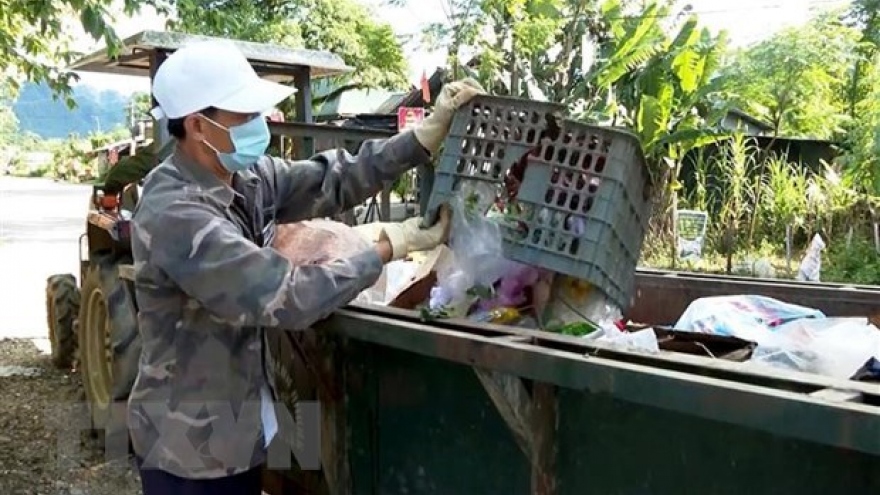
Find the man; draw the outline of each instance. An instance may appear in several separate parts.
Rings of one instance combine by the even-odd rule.
[[[168,129],[178,144],[173,154],[148,175],[133,221],[133,249],[140,330],[143,344],[139,373],[130,396],[128,420],[145,494],[260,494],[260,466],[266,461],[265,449],[277,429],[266,362],[265,332],[305,328],[349,302],[378,279],[384,263],[407,256],[407,252],[432,248],[442,242],[448,218],[423,231],[412,221],[406,228],[380,231],[372,247],[351,257],[322,264],[295,266],[271,247],[275,222],[286,223],[332,215],[361,203],[408,168],[427,163],[448,132],[454,110],[482,90],[467,80],[446,85],[437,101],[433,115],[419,127],[386,140],[366,141],[354,157],[342,149],[324,152],[304,161],[290,162],[264,155],[270,138],[262,113],[292,95],[292,89],[259,78],[239,51],[229,42],[213,41],[187,45],[168,57],[153,80],[154,118],[168,118]]]

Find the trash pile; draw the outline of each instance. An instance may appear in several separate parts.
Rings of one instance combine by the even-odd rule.
[[[473,322],[508,325],[594,339],[617,346],[655,352],[659,350],[656,338],[651,330],[628,333],[620,310],[600,291],[583,280],[507,259],[503,253],[502,228],[515,228],[516,218],[505,214],[505,205],[500,203],[490,185],[466,181],[448,206],[453,210],[449,247],[443,246],[415,261],[399,261],[389,264],[386,270],[386,285],[396,289],[384,298],[386,304],[420,310],[423,319],[462,318]],[[399,304],[398,297],[419,279],[417,272],[434,274],[435,278],[421,300],[408,297],[409,304]]]
[[[675,325],[676,330],[733,337],[757,344],[746,363],[817,374],[842,379],[880,378],[880,367],[877,360],[880,356],[880,329],[869,323],[868,318],[828,318],[821,311],[783,302],[769,297],[750,295],[705,297],[692,302]]]
[[[640,328],[624,319],[620,310],[600,291],[583,280],[506,259],[502,247],[502,229],[511,227],[503,205],[482,198],[494,197],[492,192],[478,190],[483,186],[466,183],[449,204],[453,211],[449,247],[442,246],[419,261],[397,261],[388,266],[385,285],[390,289],[379,303],[419,310],[425,320],[444,318],[462,318],[478,323],[508,325],[581,337],[631,351],[655,353],[661,350],[675,350],[689,340],[704,349],[710,337],[716,342],[738,345],[747,352],[732,353],[730,359],[751,367],[771,367],[817,374],[834,378],[880,380],[880,331],[865,318],[828,318],[820,311],[761,296],[745,295],[710,297],[694,300],[670,329]],[[429,286],[410,292],[407,304],[399,304],[398,296],[429,273],[434,274]]]
[[[741,363],[756,370],[768,367],[811,373],[841,379],[880,381],[880,331],[865,318],[828,318],[821,311],[758,295],[735,295],[700,298],[692,302],[671,328],[640,326],[624,320],[620,310],[599,290],[582,280],[504,258],[501,231],[507,225],[502,206],[485,204],[469,185],[450,204],[453,210],[450,244],[426,253],[416,253],[412,259],[390,262],[375,285],[361,293],[355,302],[419,310],[425,320],[457,317],[475,322],[508,325],[580,337],[618,349],[652,353],[662,350],[702,355]],[[296,264],[319,263],[360,252],[370,244],[355,228],[331,220],[315,220],[279,226],[274,246]]]

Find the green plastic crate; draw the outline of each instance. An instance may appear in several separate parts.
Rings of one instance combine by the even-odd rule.
[[[438,207],[453,197],[463,181],[483,181],[491,183],[503,195],[505,178],[527,154],[526,165],[515,201],[519,211],[507,215],[502,228],[506,258],[587,280],[624,311],[630,307],[636,267],[650,214],[650,178],[643,152],[635,136],[616,129],[592,126],[559,118],[560,105],[481,95],[456,113],[437,168],[427,214],[435,216]]]

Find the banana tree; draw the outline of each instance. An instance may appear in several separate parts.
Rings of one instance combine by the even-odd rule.
[[[726,44],[725,34],[715,37],[706,29],[699,29],[696,16],[690,16],[683,21],[674,37],[669,36],[662,22],[673,14],[670,6],[656,1],[648,2],[640,16],[628,17],[623,14],[620,0],[607,0],[603,6],[602,15],[611,22],[610,31],[613,36],[594,67],[582,77],[569,102],[582,108],[578,115],[585,120],[606,120],[613,124],[628,127],[639,137],[646,154],[655,166],[654,173],[658,180],[669,174],[661,167],[663,163],[677,165],[688,151],[729,137],[729,133],[719,131],[719,124],[728,111],[721,93],[721,81],[714,76]]]
[[[581,85],[582,118],[595,121],[604,118],[606,122],[627,127],[637,135],[648,159],[655,190],[655,215],[652,227],[657,234],[672,234],[674,247],[674,216],[680,184],[678,178],[683,158],[692,150],[729,138],[731,134],[720,129],[720,123],[728,111],[716,71],[726,46],[726,35],[713,36],[706,28],[700,29],[696,16],[674,15],[671,5],[655,1],[647,2],[641,16],[629,17],[623,15],[621,3],[617,0],[608,0],[603,6],[603,15],[611,24],[612,39],[600,56],[599,62],[583,78]],[[664,20],[673,18],[673,30],[664,26]]]

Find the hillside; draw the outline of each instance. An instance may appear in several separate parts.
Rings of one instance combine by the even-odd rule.
[[[107,131],[126,124],[129,95],[116,91],[100,90],[81,84],[74,87],[74,96],[77,102],[77,107],[71,111],[62,100],[53,100],[51,91],[47,86],[26,83],[22,88],[13,107],[14,112],[19,121],[20,131],[33,133],[43,138],[64,138],[71,134],[86,136],[92,131]]]

